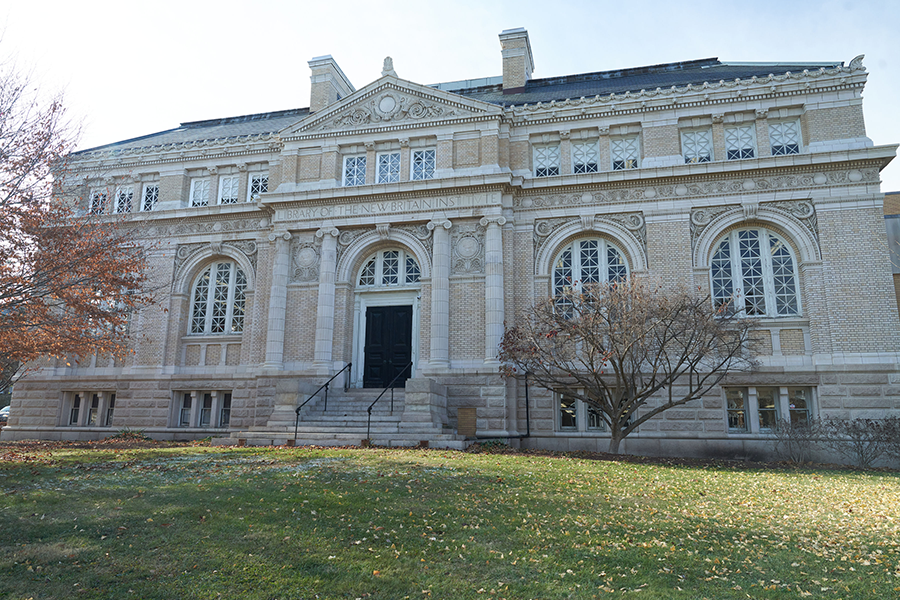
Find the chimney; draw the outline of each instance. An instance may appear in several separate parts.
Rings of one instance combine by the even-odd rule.
[[[355,89],[330,54],[314,58],[308,62],[311,70],[311,93],[309,109],[311,113],[319,111],[325,108],[329,105],[354,92]]]
[[[527,81],[530,80],[534,67],[532,53],[528,33],[524,28],[517,28],[503,31],[499,36],[502,50],[503,66],[503,94],[515,93],[523,91]]]

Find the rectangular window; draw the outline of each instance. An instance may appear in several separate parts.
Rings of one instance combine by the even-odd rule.
[[[116,398],[116,393],[110,394],[107,406],[106,411],[105,419],[103,425],[107,427],[111,427],[115,404]]]
[[[238,196],[239,178],[236,174],[232,176],[222,176],[219,180],[219,195],[218,200],[219,204],[236,204],[238,201]]]
[[[596,141],[588,143],[572,143],[572,158],[573,170],[574,174],[594,173],[598,171],[598,153]]]
[[[231,393],[224,393],[222,403],[219,414],[218,427],[223,428],[229,426],[230,422],[231,405],[232,395]]]
[[[766,386],[764,387],[729,388],[724,389],[728,430],[732,433],[772,433],[780,423],[789,420],[792,425],[808,424],[813,417],[813,388],[803,387]]]
[[[619,170],[634,169],[639,167],[639,149],[638,136],[628,138],[612,139],[610,143],[611,150],[612,166],[612,170]]]
[[[261,195],[268,192],[268,173],[261,173],[259,174],[251,174],[248,189],[248,201],[255,201],[259,199]]]
[[[787,122],[781,122],[769,123],[769,135],[771,147],[771,154],[775,156],[797,154],[800,152],[800,125],[799,121],[789,121]]]
[[[685,164],[689,164],[710,162],[713,156],[711,130],[706,128],[705,130],[687,131],[681,133],[683,154],[685,160]]]
[[[434,178],[436,161],[436,151],[433,149],[419,150],[413,152],[411,169],[412,173],[411,178],[413,181],[426,180]]]
[[[747,393],[745,389],[726,389],[726,395],[727,417],[729,431],[740,432],[748,432],[749,430],[747,415]]]
[[[726,151],[726,156],[727,160],[732,160],[754,158],[755,152],[755,126],[751,125],[744,125],[735,127],[725,127],[724,132]]]
[[[121,187],[117,189],[115,198],[114,211],[116,213],[127,213],[131,212],[134,193],[133,187],[130,186],[126,187]]]
[[[98,394],[92,394],[87,420],[86,426],[96,426],[98,423],[99,412],[100,406],[100,398]]]
[[[159,197],[159,188],[158,184],[146,184],[144,187],[141,205],[141,211],[151,211],[154,209]]]
[[[558,144],[551,146],[534,146],[534,172],[536,177],[559,176],[560,154],[560,148]]]
[[[788,405],[791,425],[802,425],[809,424],[811,419],[810,390],[806,388],[788,387]]]
[[[192,207],[197,207],[208,206],[209,201],[210,181],[207,177],[203,179],[193,179],[191,182],[191,189],[190,194]]]
[[[756,388],[760,431],[765,432],[770,432],[775,428],[779,420],[779,412],[778,407],[779,401],[777,388]]]
[[[351,156],[344,158],[343,181],[343,186],[360,186],[365,184],[366,170],[366,156]]]
[[[572,430],[576,430],[578,421],[577,416],[577,400],[564,396],[560,396],[559,407],[559,428],[563,430],[569,429]]]
[[[558,396],[558,430],[563,431],[601,432],[606,430],[606,425],[601,410],[585,402],[561,393]]]
[[[80,394],[75,394],[73,398],[72,403],[69,414],[69,419],[68,424],[72,426],[77,426],[79,423],[79,416],[81,405],[81,398]]]
[[[107,194],[105,191],[93,190],[90,195],[90,203],[89,212],[93,215],[99,215],[103,214],[105,207],[107,198]]]
[[[182,395],[182,402],[180,408],[178,422],[178,427],[189,427],[190,423],[192,404],[192,396],[189,392]]]
[[[377,183],[394,183],[399,182],[400,170],[400,152],[394,152],[392,153],[382,154],[378,156]]]
[[[204,393],[202,403],[200,410],[199,421],[199,427],[209,427],[211,422],[213,398],[211,393]]]

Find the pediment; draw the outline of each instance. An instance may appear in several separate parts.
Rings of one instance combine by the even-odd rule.
[[[393,76],[384,76],[331,106],[309,116],[281,132],[282,139],[324,132],[342,133],[391,127],[411,127],[484,117],[499,117],[503,112],[499,106],[403,80]]]

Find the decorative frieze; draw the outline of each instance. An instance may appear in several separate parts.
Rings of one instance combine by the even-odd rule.
[[[269,225],[268,219],[250,218],[246,219],[180,222],[169,225],[158,225],[135,222],[134,224],[142,227],[141,235],[145,237],[163,237],[202,234],[211,234],[227,232],[267,229]]]
[[[334,129],[352,128],[365,125],[392,122],[418,121],[456,116],[460,114],[459,109],[433,102],[391,89],[380,94],[362,103],[354,104],[335,118],[317,127],[318,131]]]
[[[755,192],[774,191],[788,189],[814,189],[820,187],[866,183],[878,183],[880,171],[875,167],[848,170],[766,176],[746,178],[723,178],[648,186],[632,185],[598,190],[591,193],[555,194],[536,196],[520,196],[515,199],[515,208],[526,209],[618,203],[662,199],[739,195]]]
[[[547,240],[560,228],[578,222],[580,231],[597,231],[601,224],[613,225],[615,228],[627,230],[642,246],[645,255],[647,248],[647,241],[646,224],[643,214],[639,212],[596,215],[584,215],[577,217],[569,217],[550,219],[535,220],[533,237],[534,247],[534,255],[538,256]]]

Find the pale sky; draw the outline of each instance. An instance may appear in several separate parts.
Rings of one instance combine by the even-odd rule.
[[[81,149],[174,128],[183,122],[309,106],[309,59],[330,53],[357,89],[379,78],[384,57],[390,54],[399,77],[424,84],[501,75],[499,32],[520,26],[529,30],[537,78],[715,57],[728,62],[848,61],[862,53],[870,76],[863,96],[867,133],[876,145],[900,143],[900,56],[896,41],[900,26],[900,3],[895,0],[859,0],[651,1],[448,1],[286,1],[270,0],[209,2],[158,0],[0,0],[1,53],[31,74],[41,90],[64,92],[71,117],[82,124]],[[900,191],[900,158],[882,172],[883,191]]]

